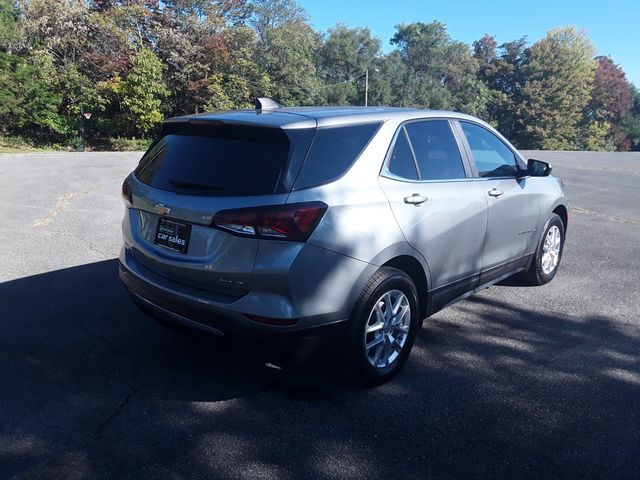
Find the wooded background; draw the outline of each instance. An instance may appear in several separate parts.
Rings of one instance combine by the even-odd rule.
[[[380,105],[455,110],[475,115],[490,122],[519,147],[529,149],[640,150],[640,91],[626,80],[624,71],[609,57],[595,57],[596,50],[586,34],[570,26],[549,31],[546,37],[530,45],[524,37],[500,45],[488,34],[469,45],[451,38],[442,22],[397,24],[390,53],[382,53],[382,43],[365,28],[349,28],[339,24],[325,32],[314,31],[304,10],[293,0],[88,0],[0,0],[0,137],[16,139],[32,145],[127,147],[126,138],[152,138],[163,118],[197,112],[252,107],[252,98],[266,95],[286,105],[363,105],[365,72],[369,71],[369,105]],[[84,111],[93,113],[90,119],[83,118]]]

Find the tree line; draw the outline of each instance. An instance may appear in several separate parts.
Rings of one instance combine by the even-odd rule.
[[[35,143],[77,146],[116,137],[152,137],[164,117],[200,112],[251,107],[254,96],[270,96],[284,105],[363,105],[366,71],[369,79],[368,104],[454,110],[476,115],[494,125],[520,148],[612,150],[640,149],[640,93],[612,58],[595,55],[596,50],[586,34],[571,27],[555,29],[531,45],[523,38],[500,44],[488,34],[469,45],[451,38],[442,22],[400,24],[396,28],[390,53],[382,52],[382,43],[366,28],[350,28],[339,24],[323,33],[314,30],[304,9],[291,0],[59,0],[0,0],[0,135],[21,137]]]

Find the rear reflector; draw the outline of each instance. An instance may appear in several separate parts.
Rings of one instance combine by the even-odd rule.
[[[121,195],[125,204],[128,208],[132,206],[132,193],[127,181],[126,179],[123,183],[121,191]]]
[[[303,242],[307,240],[322,218],[327,209],[327,205],[321,202],[300,203],[261,207],[255,207],[221,211],[214,216],[211,226],[227,231],[236,235],[259,238]]]
[[[246,314],[247,318],[255,322],[268,325],[281,326],[290,326],[294,325],[299,321],[296,319],[282,319],[266,317]]]

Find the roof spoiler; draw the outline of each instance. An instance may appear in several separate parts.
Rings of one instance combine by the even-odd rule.
[[[258,97],[254,99],[255,110],[274,110],[282,107],[283,106],[269,98],[265,97]]]

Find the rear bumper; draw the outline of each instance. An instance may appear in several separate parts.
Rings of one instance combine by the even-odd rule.
[[[155,317],[159,317],[184,326],[218,336],[225,336],[225,333],[212,326],[195,321],[158,305],[129,289],[130,294],[134,303],[143,311]]]
[[[324,334],[340,327],[347,320],[343,318],[336,319],[331,315],[326,317],[318,316],[299,320],[293,325],[280,326],[263,324],[253,321],[244,314],[233,309],[233,303],[213,305],[207,300],[181,294],[162,287],[154,283],[153,278],[146,278],[139,273],[153,274],[150,272],[144,272],[145,268],[135,265],[127,265],[121,256],[119,271],[120,279],[131,295],[134,302],[139,308],[155,317],[215,335],[240,336],[253,336],[270,338],[283,337],[300,337]]]

